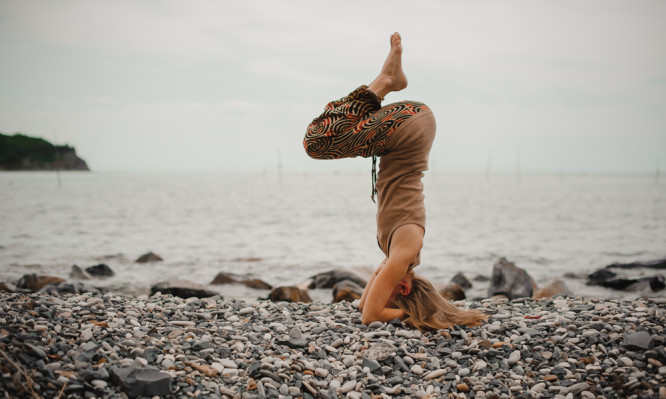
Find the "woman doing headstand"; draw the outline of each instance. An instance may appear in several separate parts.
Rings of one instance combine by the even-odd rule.
[[[449,327],[455,324],[478,325],[487,317],[477,310],[463,310],[452,305],[439,294],[428,280],[415,275],[412,269],[419,264],[425,229],[425,210],[422,177],[428,165],[428,157],[435,134],[435,120],[432,112],[423,102],[403,101],[382,107],[381,102],[388,93],[404,89],[408,83],[401,64],[402,47],[400,34],[394,33],[390,40],[391,46],[389,54],[379,75],[369,86],[363,85],[342,99],[330,102],[320,116],[314,119],[307,129],[303,144],[309,156],[318,159],[334,159],[346,157],[373,157],[373,185],[375,157],[381,157],[380,168],[372,194],[378,195],[377,226],[378,244],[386,257],[369,279],[359,303],[363,323],[368,324],[374,321],[388,321],[398,318],[419,329],[436,329]]]

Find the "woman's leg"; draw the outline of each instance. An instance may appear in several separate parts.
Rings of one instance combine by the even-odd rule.
[[[308,126],[304,140],[304,147],[309,156],[316,159],[333,159],[362,156],[362,157],[381,156],[384,152],[385,141],[403,122],[424,109],[424,104],[406,101],[381,107],[381,99],[391,91],[399,91],[407,86],[407,80],[401,66],[401,58],[402,48],[399,34],[395,33],[391,37],[391,49],[380,73],[369,86],[361,86],[347,96],[329,103],[322,114]]]
[[[395,91],[399,91],[407,87],[408,82],[401,63],[402,47],[400,34],[396,32],[391,36],[390,41],[391,46],[389,54],[380,73],[374,81],[369,85],[369,89],[375,93],[382,99],[389,93]]]

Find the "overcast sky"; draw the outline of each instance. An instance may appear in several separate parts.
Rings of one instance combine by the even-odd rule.
[[[57,1],[3,0],[0,4],[0,133],[23,133],[73,145],[93,170],[274,170],[280,159],[285,170],[369,170],[369,160],[317,161],[309,159],[301,147],[305,128],[330,100],[339,98],[377,76],[389,49],[389,34],[398,30],[403,36],[405,69],[410,87],[387,97],[386,101],[415,100],[426,102],[435,112],[438,128],[430,165],[439,172],[485,172],[490,160],[491,170],[513,172],[518,162],[523,172],[654,172],[660,157],[662,172],[666,167],[666,2],[662,1],[362,1]]]

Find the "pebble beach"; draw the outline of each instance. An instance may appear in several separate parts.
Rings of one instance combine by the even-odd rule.
[[[53,398],[116,398],[139,397],[210,398],[564,398],[666,398],[666,353],[664,349],[666,302],[663,298],[640,299],[635,301],[570,298],[559,297],[540,300],[491,298],[481,301],[456,302],[459,306],[479,308],[490,316],[481,327],[461,327],[425,332],[412,329],[398,321],[362,325],[357,307],[351,303],[295,303],[260,301],[225,301],[221,297],[180,299],[169,295],[123,296],[116,294],[51,295],[45,294],[1,293],[0,298],[0,397]]]

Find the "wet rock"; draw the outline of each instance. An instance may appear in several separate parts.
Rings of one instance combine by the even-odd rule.
[[[127,395],[131,397],[163,395],[169,395],[172,393],[171,384],[171,378],[169,374],[158,372],[152,369],[146,368],[141,368],[134,366],[128,367],[113,367],[110,371],[112,378],[118,385],[120,385]]]
[[[488,291],[488,296],[491,297],[495,295],[504,295],[510,299],[514,299],[522,297],[531,297],[533,292],[534,282],[532,278],[528,275],[526,271],[518,267],[513,263],[508,261],[504,258],[500,258],[493,266],[490,285]]]
[[[35,274],[24,274],[19,280],[17,284],[17,288],[28,289],[33,292],[37,292],[45,286],[49,284],[56,284],[64,281],[64,279],[56,277],[50,276],[38,276]]]
[[[151,287],[150,291],[152,296],[153,295],[158,292],[164,294],[168,294],[182,298],[188,298],[192,297],[203,298],[218,295],[216,292],[211,291],[200,285],[186,280],[176,280],[172,281],[159,283]]]
[[[472,284],[470,280],[462,273],[458,273],[451,279],[451,283],[455,283],[459,284],[462,288],[463,289],[468,289],[472,288]]]
[[[269,295],[269,299],[274,302],[282,301],[289,302],[296,302],[311,303],[313,299],[311,299],[306,291],[294,286],[283,286],[272,289]]]
[[[312,277],[312,281],[308,287],[309,289],[318,288],[333,288],[335,284],[344,280],[349,280],[353,282],[362,287],[365,287],[366,283],[364,279],[353,273],[347,271],[341,270],[334,270],[318,274]]]
[[[163,258],[158,255],[153,253],[154,252],[150,252],[140,256],[140,257],[135,260],[135,263],[145,263],[152,262],[163,261]]]
[[[91,266],[85,269],[88,274],[94,277],[98,277],[102,278],[113,277],[115,273],[108,265],[104,264],[99,264],[97,265]]]
[[[465,293],[462,286],[456,283],[450,283],[440,290],[439,291],[440,295],[441,295],[448,300],[452,300],[454,301],[459,300],[463,300],[466,298]]]
[[[333,285],[333,302],[347,301],[351,302],[357,299],[360,299],[362,295],[364,289],[359,285],[353,281],[349,280],[343,280]]]

